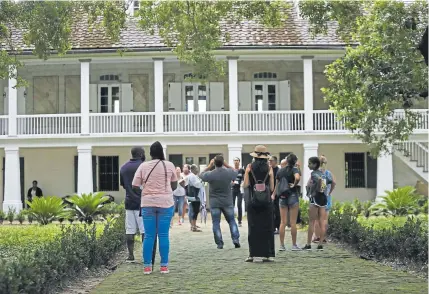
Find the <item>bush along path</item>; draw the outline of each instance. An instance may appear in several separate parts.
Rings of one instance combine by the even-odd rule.
[[[125,243],[124,227],[125,223],[124,212],[119,217],[104,223],[103,232],[98,232],[96,223],[76,226],[70,225],[61,227],[61,232],[52,239],[45,242],[32,242],[20,244],[14,247],[4,247],[5,251],[10,250],[10,254],[3,252],[0,256],[0,294],[30,293],[34,294],[51,292],[65,281],[72,279],[85,269],[92,268],[105,264],[113,257],[116,252],[120,251]]]
[[[222,220],[222,229],[225,245],[224,250],[218,250],[214,244],[211,229],[211,224],[201,225],[203,233],[190,232],[187,223],[179,227],[175,224],[171,232],[170,274],[162,276],[159,272],[159,257],[157,257],[155,271],[150,275],[143,275],[143,268],[141,264],[121,264],[117,270],[92,290],[92,294],[127,293],[262,293],[268,291],[272,293],[311,293],[315,292],[328,293],[381,293],[428,293],[427,280],[399,271],[378,263],[361,259],[353,253],[332,244],[325,245],[325,251],[311,251],[293,252],[289,250],[285,252],[276,253],[275,263],[244,263],[248,253],[247,238],[247,225],[244,221],[240,229],[242,248],[236,250],[230,240],[228,225]],[[300,246],[305,244],[306,232],[299,232],[298,238]],[[136,258],[141,261],[141,246],[136,246]],[[290,232],[286,231],[286,245],[290,249]],[[276,236],[276,250],[279,246],[278,236]]]

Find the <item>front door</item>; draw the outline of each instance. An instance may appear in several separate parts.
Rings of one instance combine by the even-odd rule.
[[[252,100],[253,110],[258,112],[269,111],[275,111],[279,108],[277,107],[278,97],[278,82],[253,82],[252,89]],[[276,121],[276,115],[266,114],[259,114],[252,116],[252,120],[253,129],[259,131],[264,131],[268,128],[272,130],[275,129],[276,124],[281,123]]]
[[[197,113],[203,113],[208,111],[208,86],[196,83],[190,84],[185,82],[184,88],[185,110],[186,112]],[[193,115],[187,117],[187,123],[190,123],[190,130],[196,132],[205,131],[208,125],[208,121],[205,115]]]
[[[99,103],[98,101],[99,109],[99,113],[104,113],[108,114],[113,113],[120,113],[120,86],[116,84],[115,85],[98,85],[98,95]],[[116,115],[107,115],[99,118],[98,127],[101,128],[101,132],[107,133],[116,132],[120,131],[121,124],[121,120],[120,116]]]
[[[253,157],[248,153],[242,153],[242,167],[245,168],[246,168],[248,164],[252,163]]]

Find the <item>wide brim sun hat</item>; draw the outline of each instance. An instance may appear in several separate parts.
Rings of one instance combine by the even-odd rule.
[[[268,152],[266,147],[263,145],[257,145],[254,150],[254,151],[250,153],[250,157],[251,156],[255,158],[262,158],[267,159],[271,157],[270,153]]]

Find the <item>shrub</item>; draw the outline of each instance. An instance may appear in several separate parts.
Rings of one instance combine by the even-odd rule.
[[[6,217],[10,224],[12,224],[13,220],[15,219],[16,209],[13,207],[9,207]]]
[[[343,213],[337,211],[331,215],[329,223],[328,232],[330,237],[349,244],[362,254],[371,258],[382,259],[393,261],[399,261],[406,265],[415,265],[419,267],[422,265],[427,265],[428,255],[428,236],[427,217],[425,222],[416,217],[400,218],[382,218],[383,221],[395,219],[399,219],[396,223],[384,224],[378,226],[370,223],[380,221],[380,218],[372,218],[366,219],[358,216],[352,211],[345,210]]]
[[[16,218],[21,225],[22,225],[25,220],[25,216],[26,212],[25,210],[21,210],[16,216]]]
[[[309,209],[309,201],[308,201],[301,199],[299,203],[300,215],[301,222],[301,226],[305,226],[309,224],[309,217],[308,213]]]
[[[60,218],[64,218],[69,216],[70,212],[65,209],[65,205],[62,200],[63,199],[53,196],[48,196],[46,197],[35,197],[31,202],[27,201],[28,207],[29,205],[28,214],[30,215],[42,225],[46,225]]]
[[[0,224],[2,224],[6,216],[4,212],[1,210],[0,211]]]
[[[123,214],[113,222],[106,223],[102,228],[102,234],[97,238],[97,228],[95,224],[78,226],[55,226],[61,230],[51,241],[34,246],[33,250],[19,250],[13,258],[0,258],[0,293],[46,293],[62,283],[65,279],[76,276],[79,272],[85,269],[104,264],[111,258],[113,254],[122,248],[125,242],[125,237],[123,230],[125,218]]]
[[[391,191],[386,191],[387,196],[382,196],[383,202],[379,203],[375,203],[371,208],[372,215],[391,215],[395,216],[400,215],[407,215],[411,213],[415,213],[419,208],[418,202],[420,197],[415,194],[415,188],[410,186],[406,186],[404,187],[398,188]]]
[[[102,208],[111,198],[107,196],[104,196],[104,192],[100,192],[96,193],[92,193],[79,195],[74,195],[66,199],[68,202],[73,204],[73,207],[79,220],[91,224],[96,217],[102,213]]]

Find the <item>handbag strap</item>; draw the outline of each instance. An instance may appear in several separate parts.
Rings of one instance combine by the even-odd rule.
[[[154,166],[151,170],[146,178],[145,183],[144,181],[144,186],[146,184],[151,174],[155,168],[159,163],[160,162],[162,161],[160,159]]]
[[[254,179],[256,185],[258,182],[259,181],[257,181],[253,171],[252,166],[250,166],[250,170],[252,174],[253,179]],[[270,170],[269,169],[263,181],[264,185],[269,175]]]

